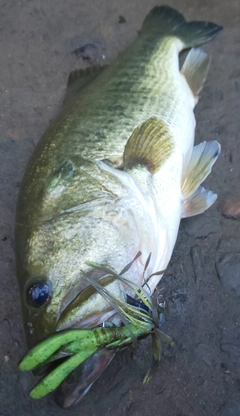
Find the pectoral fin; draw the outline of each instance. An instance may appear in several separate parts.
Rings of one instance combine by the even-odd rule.
[[[181,186],[183,199],[182,210],[182,217],[188,217],[202,213],[214,203],[217,197],[217,195],[199,186],[204,181],[211,171],[213,165],[219,156],[221,148],[219,143],[216,141],[211,142],[204,142],[194,147],[190,161],[183,176]]]
[[[161,120],[155,117],[152,117],[137,127],[129,138],[125,147],[123,158],[124,167],[127,169],[131,169],[137,165],[141,165],[146,166],[149,171],[153,174],[157,172],[172,153],[174,145],[173,139],[166,124]]]

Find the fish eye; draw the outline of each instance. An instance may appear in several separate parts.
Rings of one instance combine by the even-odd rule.
[[[46,304],[50,298],[51,296],[51,287],[50,282],[46,281],[39,281],[34,284],[28,289],[27,294],[28,300],[31,306],[35,307],[33,308],[38,308]]]

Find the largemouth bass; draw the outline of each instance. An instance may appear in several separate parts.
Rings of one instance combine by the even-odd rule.
[[[201,22],[186,22],[182,15],[168,6],[154,8],[146,18],[136,40],[108,67],[80,70],[70,75],[67,91],[62,110],[57,118],[50,126],[39,142],[29,163],[21,187],[17,206],[16,225],[16,258],[26,336],[30,348],[57,331],[72,328],[94,328],[108,320],[119,326],[121,321],[115,309],[88,282],[81,271],[92,279],[101,279],[101,285],[116,296],[122,296],[122,285],[115,279],[85,261],[90,261],[110,267],[119,273],[141,252],[125,274],[125,278],[153,292],[169,262],[175,243],[181,218],[201,213],[215,202],[216,195],[200,186],[210,171],[220,152],[220,145],[215,141],[194,146],[195,117],[193,111],[206,76],[209,62],[208,56],[201,50],[195,48],[213,38],[222,28],[216,24]],[[181,70],[179,70],[179,52],[191,48]],[[131,290],[126,286],[126,294],[132,295]]]

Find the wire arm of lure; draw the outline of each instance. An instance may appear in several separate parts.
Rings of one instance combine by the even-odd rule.
[[[128,287],[134,292],[136,296],[140,298],[145,305],[150,309],[152,309],[152,306],[151,297],[146,291],[143,287],[135,283],[133,283],[123,277],[122,274],[118,274],[114,271],[108,268],[104,265],[88,261],[86,261],[86,264],[100,270],[105,272],[108,275],[110,275],[114,277],[118,280],[123,284],[124,284]],[[125,271],[129,269],[128,265],[122,270],[126,270]],[[134,261],[137,258],[135,257]],[[133,261],[130,264],[132,265]]]

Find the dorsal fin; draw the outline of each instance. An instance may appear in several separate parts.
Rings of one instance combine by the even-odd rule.
[[[101,73],[106,69],[107,65],[105,66],[93,66],[82,69],[76,70],[70,73],[68,78],[66,96],[65,94],[64,100],[64,104],[70,99],[76,95],[80,90],[90,83]]]
[[[156,117],[152,117],[138,126],[129,138],[125,147],[123,158],[124,167],[130,169],[137,165],[145,165],[149,171],[153,174],[157,172],[165,161],[166,161],[172,152],[174,145],[173,139],[166,124],[161,120]]]

